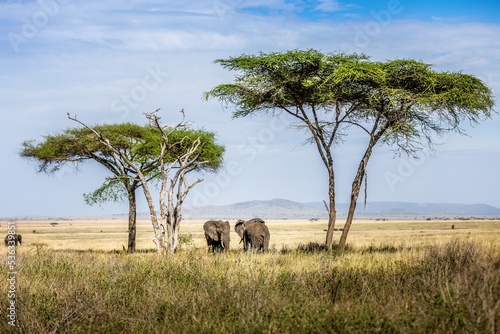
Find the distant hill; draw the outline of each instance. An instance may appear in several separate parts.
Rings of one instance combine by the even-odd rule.
[[[188,219],[223,219],[232,220],[259,217],[265,219],[310,219],[314,218],[323,219],[328,218],[324,203],[320,202],[314,202],[300,203],[284,199],[274,199],[270,200],[258,200],[241,202],[228,205],[183,206],[183,218]],[[368,202],[365,210],[363,203],[358,203],[356,211],[355,218],[367,219],[372,218],[406,218],[411,219],[419,217],[476,218],[495,218],[500,219],[500,209],[491,205],[483,204],[424,203],[400,202]],[[77,217],[65,217],[26,216],[20,217],[0,218],[4,220],[12,219],[37,220],[71,220]],[[349,203],[337,203],[337,218],[344,218],[348,211]],[[103,219],[125,219],[126,213],[108,214],[102,216]],[[149,213],[143,212],[137,215],[143,219],[149,219]],[[91,217],[78,217],[82,218],[93,218]]]
[[[266,201],[260,200],[242,202],[224,206],[206,205],[208,206],[187,206],[183,208],[183,216],[188,219],[200,219],[204,218],[209,219],[249,219],[255,217],[259,217],[265,219],[280,219],[293,218],[300,219],[321,218],[327,216],[325,209],[321,210],[308,205],[283,199],[275,199]]]
[[[500,209],[491,205],[483,204],[467,204],[445,203],[424,203],[402,202],[368,202],[365,209],[363,203],[357,203],[356,215],[385,215],[394,216],[417,215],[460,216],[496,216],[500,215]],[[349,203],[337,203],[337,210],[340,215],[348,213]],[[324,203],[319,202],[304,203],[316,208],[324,207]]]
[[[219,206],[214,205],[185,207],[183,209],[183,216],[187,219],[248,219],[254,217],[260,217],[264,219],[298,219],[327,218],[327,213],[323,202],[316,202],[300,203],[284,199],[273,199],[265,201],[263,200],[247,201],[229,205]],[[419,216],[446,216],[450,217],[461,216],[500,216],[500,209],[486,204],[468,204],[434,203],[388,202],[368,202],[365,210],[362,203],[358,203],[356,213],[356,217],[376,217],[387,216],[396,217]],[[349,207],[348,203],[337,203],[337,213],[341,217],[346,215]]]

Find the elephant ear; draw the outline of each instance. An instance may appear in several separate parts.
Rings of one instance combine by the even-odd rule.
[[[245,225],[245,221],[243,220],[238,220],[235,225],[234,229],[236,233],[241,237],[239,238],[243,238],[243,233]]]
[[[204,230],[205,234],[215,241],[219,241],[219,236],[218,229],[216,225],[213,221],[209,221],[204,224]]]

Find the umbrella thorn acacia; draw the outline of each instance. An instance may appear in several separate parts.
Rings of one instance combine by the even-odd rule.
[[[155,181],[161,177],[160,164],[158,159],[163,141],[162,133],[157,129],[149,125],[139,125],[130,123],[97,125],[92,127],[69,128],[59,133],[44,136],[41,141],[29,140],[22,142],[21,157],[34,160],[37,164],[37,171],[49,174],[56,172],[65,165],[70,164],[78,166],[90,160],[94,161],[106,168],[111,174],[97,190],[84,195],[85,202],[90,205],[112,201],[117,202],[126,200],[129,204],[128,225],[128,252],[134,252],[136,244],[136,190],[143,186],[138,177],[138,171],[143,175],[146,182]],[[177,128],[170,132],[170,143],[163,161],[168,164],[174,164],[177,156],[182,156],[191,143],[199,138],[204,144],[203,152],[200,151],[200,159],[206,162],[197,166],[196,171],[216,171],[221,164],[224,148],[215,143],[215,135],[208,131],[185,128]],[[110,146],[117,150],[121,155],[134,164],[134,169],[117,156]],[[98,139],[96,132],[102,138],[106,138],[108,145]]]
[[[367,145],[362,155],[352,184],[350,210],[338,245],[341,250],[345,248],[347,235],[353,218],[362,181],[366,176],[366,168],[374,147],[379,143],[391,145],[397,152],[413,155],[427,145],[432,147],[433,137],[450,131],[463,132],[459,125],[464,121],[476,123],[490,116],[494,104],[490,89],[476,77],[458,72],[440,72],[433,70],[431,65],[412,59],[400,59],[385,61],[373,61],[365,54],[325,53],[311,49],[242,55],[214,61],[225,69],[237,72],[234,82],[219,85],[205,93],[205,99],[214,98],[234,106],[233,119],[260,113],[276,116],[285,115],[298,121],[298,128],[306,130],[311,136],[307,142],[315,146],[328,173],[328,200],[325,204],[329,215],[329,220],[325,244],[331,248],[336,217],[335,200],[335,172],[332,152],[337,145],[345,142],[345,137],[353,128],[357,128],[367,135]]]

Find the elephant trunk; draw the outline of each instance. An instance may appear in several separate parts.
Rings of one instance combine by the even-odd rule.
[[[217,229],[216,231],[219,245],[220,245],[220,248],[223,249],[225,248],[223,240],[223,231],[221,229]]]

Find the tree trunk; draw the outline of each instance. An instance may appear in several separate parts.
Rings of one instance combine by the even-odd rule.
[[[177,249],[179,242],[179,235],[181,218],[180,213],[179,203],[177,203],[174,209],[173,204],[168,209],[166,222],[167,230],[167,249],[169,253],[174,253]]]
[[[345,225],[343,229],[339,243],[339,250],[341,251],[345,250],[347,237],[349,230],[351,226],[355,211],[356,207],[356,204],[362,184],[363,178],[365,175],[368,162],[373,150],[373,148],[385,132],[389,125],[388,123],[384,124],[377,132],[379,118],[376,120],[373,130],[370,135],[370,140],[367,148],[364,155],[359,164],[357,172],[352,184],[351,197],[350,201],[350,205]]]
[[[176,217],[173,229],[173,234],[171,244],[172,242],[172,246],[174,253],[177,249],[179,244],[179,241],[180,221],[176,221],[178,220]]]
[[[128,225],[128,247],[127,252],[131,253],[135,252],[136,248],[136,200],[135,187],[131,187],[127,189],[128,193],[129,206]]]
[[[164,231],[162,227],[159,223],[157,213],[154,206],[153,200],[151,195],[146,181],[143,176],[140,175],[142,186],[148,205],[150,212],[151,221],[152,225],[154,231],[155,239],[153,240],[157,247],[158,254],[161,254],[162,250],[166,248],[164,240]]]
[[[325,244],[327,247],[331,248],[333,243],[333,234],[336,221],[336,214],[335,191],[335,187],[333,167],[328,167],[329,175],[329,203],[327,207],[328,215],[329,219],[328,220],[328,225]]]
[[[166,249],[166,247],[164,241],[165,234],[163,228],[162,230],[162,225],[159,224],[158,221],[156,214],[155,215],[151,215],[151,221],[153,226],[155,238],[153,241],[156,244],[157,248],[157,252],[160,256],[162,250]]]
[[[155,238],[153,241],[156,242],[158,254],[161,254],[162,249],[166,249],[164,241],[164,231],[163,226],[158,223],[158,219],[151,194],[149,190],[147,179],[139,167],[132,162],[125,154],[115,147],[111,145],[109,140],[102,136],[101,134],[91,127],[80,121],[75,117],[71,117],[68,112],[68,118],[81,124],[93,132],[97,136],[98,140],[112,151],[115,159],[124,165],[134,169],[141,184],[147,201],[150,212],[152,225],[154,230]],[[163,154],[159,159],[163,161],[165,151],[162,149]]]
[[[367,157],[366,153],[364,157],[360,162],[357,173],[352,184],[351,196],[349,209],[345,224],[343,229],[339,243],[339,250],[341,251],[345,250],[347,237],[349,230],[351,226],[355,211],[356,207],[357,198],[358,198],[363,178],[365,174],[366,168],[366,164],[364,164],[368,162],[369,154]]]

